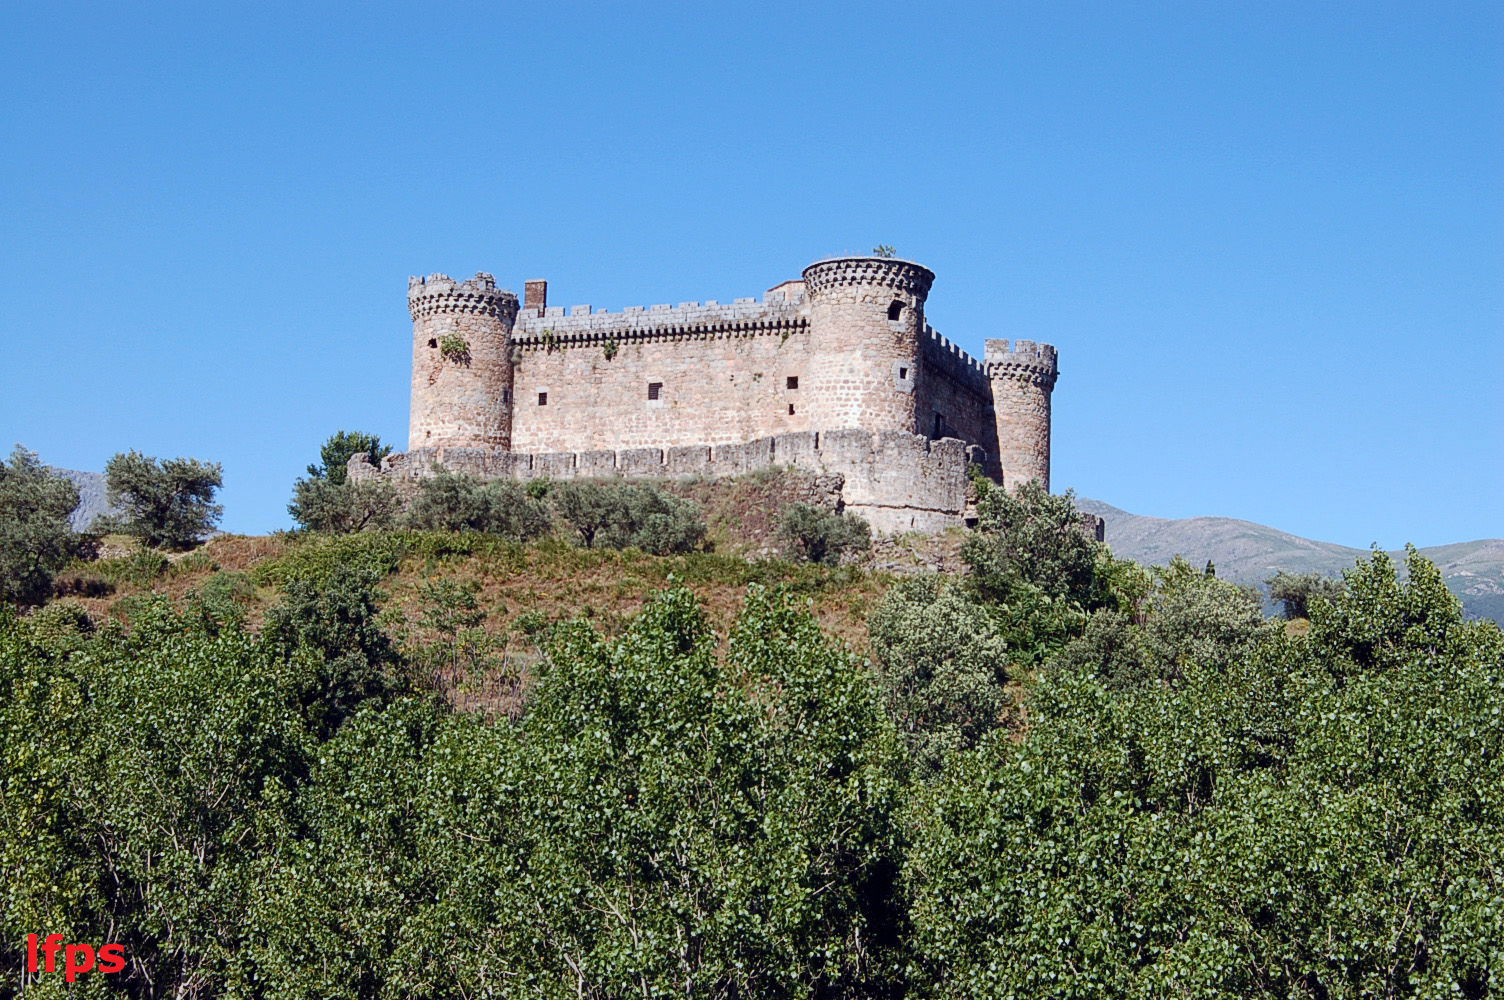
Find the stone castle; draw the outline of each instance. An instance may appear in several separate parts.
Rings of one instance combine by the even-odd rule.
[[[925,320],[925,305],[935,274],[915,262],[877,256],[822,259],[757,299],[627,308],[620,312],[548,305],[546,281],[526,281],[522,302],[484,273],[462,282],[441,274],[409,279],[408,302],[414,326],[409,452],[388,457],[382,471],[399,476],[424,476],[437,465],[486,477],[551,478],[723,476],[783,465],[831,477],[839,484],[839,506],[865,517],[877,532],[936,531],[966,520],[970,464],[1009,488],[1033,479],[1049,486],[1051,395],[1057,376],[1056,349],[1029,341],[987,340],[981,363],[935,332]]]

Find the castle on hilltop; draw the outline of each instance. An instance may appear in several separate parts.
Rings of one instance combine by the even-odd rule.
[[[917,263],[884,257],[843,257],[818,261],[757,299],[627,308],[620,312],[548,305],[546,281],[526,281],[522,302],[483,272],[464,282],[439,274],[409,279],[408,302],[414,326],[409,452],[385,460],[386,474],[421,477],[439,466],[487,477],[552,478],[727,476],[783,465],[836,478],[839,505],[866,518],[878,532],[938,530],[965,520],[971,463],[1010,488],[1033,479],[1049,486],[1051,397],[1058,370],[1054,346],[988,338],[981,363],[935,332],[925,320],[925,302],[935,274]]]

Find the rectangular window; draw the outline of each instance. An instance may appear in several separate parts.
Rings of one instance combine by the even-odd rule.
[[[548,402],[548,392],[538,392],[538,406],[546,406]]]
[[[908,367],[900,367],[898,370],[898,376],[900,380],[905,380],[908,376]]]
[[[795,415],[795,405],[791,403],[788,406],[788,415]]]
[[[651,401],[659,400],[661,396],[661,392],[663,383],[659,382],[650,382],[648,385],[648,393],[647,398]]]
[[[786,388],[789,390],[797,390],[799,387],[799,380],[798,376],[788,376],[786,380]]]

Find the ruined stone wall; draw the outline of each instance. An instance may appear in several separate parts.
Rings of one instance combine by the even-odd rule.
[[[766,468],[786,466],[813,473],[840,476],[843,507],[864,517],[879,532],[936,531],[962,523],[968,500],[967,464],[978,459],[977,450],[956,439],[931,441],[921,436],[896,431],[876,432],[845,430],[823,433],[808,431],[769,436],[742,443],[543,453],[503,453],[488,449],[458,448],[419,449],[387,457],[382,472],[398,478],[427,476],[438,466],[483,477],[508,476],[523,479],[722,477],[740,475]]]
[[[809,352],[808,317],[801,300],[780,294],[763,300],[631,308],[618,313],[596,312],[588,305],[524,315],[514,331],[513,450],[526,452],[563,452],[595,449],[730,443],[810,428],[805,371]]]

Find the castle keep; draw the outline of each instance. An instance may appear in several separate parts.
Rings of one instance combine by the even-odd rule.
[[[988,340],[981,363],[935,332],[925,320],[925,304],[935,274],[917,263],[878,256],[821,260],[757,299],[627,308],[620,312],[548,306],[546,282],[527,281],[522,302],[483,272],[464,282],[440,275],[409,279],[408,301],[413,323],[412,397],[409,452],[388,457],[383,470],[395,475],[424,475],[438,465],[479,475],[525,478],[718,476],[783,465],[841,477],[841,502],[881,531],[936,530],[964,520],[970,462],[1010,488],[1034,478],[1049,487],[1051,397],[1057,375],[1056,348],[1028,341]]]

